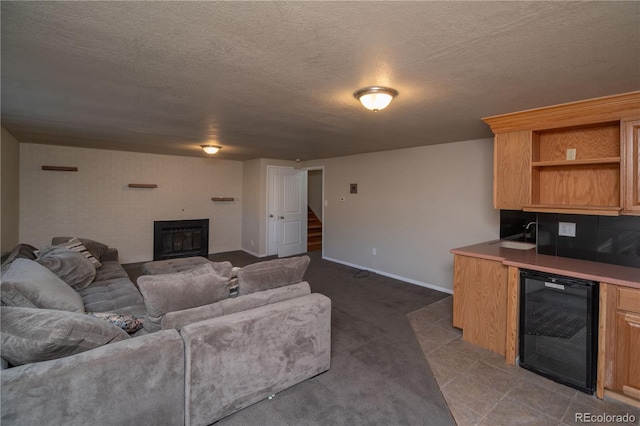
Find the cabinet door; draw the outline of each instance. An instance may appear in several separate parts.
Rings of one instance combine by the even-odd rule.
[[[501,262],[456,255],[454,259],[454,326],[463,328],[463,339],[503,355],[505,354],[507,322],[507,295],[508,267]]]
[[[616,315],[616,377],[615,390],[621,391],[627,395],[640,400],[640,315],[623,312],[618,311]]]
[[[623,146],[623,182],[624,187],[623,194],[623,205],[625,214],[631,214],[640,215],[640,120],[623,122],[622,135],[624,139]]]
[[[494,141],[494,208],[499,209],[522,210],[523,206],[531,203],[531,131],[525,130],[496,134]]]

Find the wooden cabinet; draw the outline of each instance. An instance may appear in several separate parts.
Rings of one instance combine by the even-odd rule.
[[[621,395],[640,402],[640,289],[631,288],[601,283],[600,320],[599,353],[598,396],[602,397],[606,389],[614,392],[611,396]]]
[[[520,210],[531,202],[530,194],[531,174],[530,162],[531,154],[531,131],[519,131],[496,134],[494,141],[494,209]]]
[[[624,200],[624,213],[631,214],[640,215],[640,120],[623,121],[622,135],[623,137],[623,152],[624,160],[623,165],[625,178],[623,182],[624,188],[623,196]]]
[[[638,136],[640,120],[632,121],[640,116],[640,92],[625,94],[485,118],[495,134],[494,151],[494,208],[541,212],[604,215],[618,215],[622,213],[640,214],[640,194],[638,188]]]
[[[453,326],[463,329],[463,339],[505,356],[507,324],[507,301],[508,267],[501,262],[459,255],[454,255],[454,262]]]

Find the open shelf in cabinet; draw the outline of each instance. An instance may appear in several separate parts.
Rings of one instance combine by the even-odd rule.
[[[586,214],[619,215],[621,210],[621,194],[620,185],[621,173],[620,140],[620,121],[615,121],[584,126],[532,131],[531,184],[531,204],[523,207],[529,211]]]

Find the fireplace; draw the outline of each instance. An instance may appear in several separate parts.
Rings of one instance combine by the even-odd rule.
[[[197,256],[208,256],[209,219],[201,219],[198,220],[154,221],[154,248],[153,261],[175,258]]]

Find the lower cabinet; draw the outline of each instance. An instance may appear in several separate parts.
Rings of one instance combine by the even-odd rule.
[[[600,368],[602,368],[601,381],[598,388],[598,396],[602,397],[606,389],[614,392],[613,396],[619,395],[640,402],[640,289],[601,283],[600,320],[600,332],[604,334],[600,338],[599,356]]]
[[[507,325],[507,302],[508,268],[501,262],[459,255],[454,255],[454,262],[453,326],[463,329],[463,339],[493,351],[505,356]]]
[[[620,391],[625,395],[640,400],[640,314],[635,314],[624,312],[616,312],[616,351],[615,370],[616,376],[614,384],[614,390]]]

